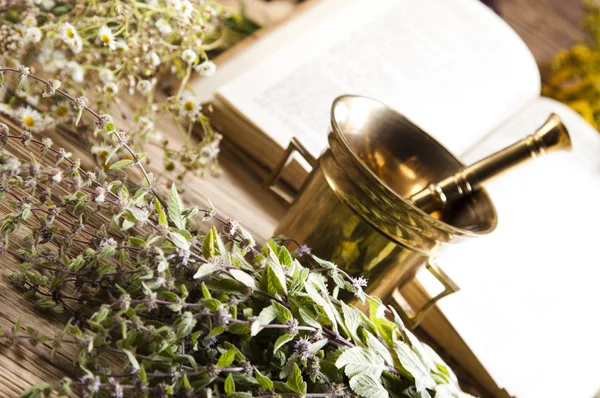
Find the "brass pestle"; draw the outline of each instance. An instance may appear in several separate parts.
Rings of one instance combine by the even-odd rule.
[[[465,167],[454,174],[436,183],[430,183],[427,187],[411,196],[408,200],[417,207],[428,213],[438,210],[442,210],[449,204],[478,190],[486,182],[508,170],[531,159],[534,159],[546,153],[562,150],[572,150],[572,144],[567,130],[559,117],[552,113],[545,123],[534,133],[499,151],[469,166]]]

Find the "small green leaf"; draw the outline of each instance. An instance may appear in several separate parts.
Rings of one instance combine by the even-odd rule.
[[[110,167],[111,170],[117,170],[125,168],[130,166],[133,162],[133,160],[129,159],[122,159],[112,164]]]
[[[416,390],[420,392],[435,387],[436,384],[426,366],[412,349],[405,343],[401,341],[397,341],[393,344],[401,366],[414,378]]]
[[[239,269],[231,269],[230,272],[233,277],[240,282],[246,286],[254,290],[257,288],[256,283],[253,277],[244,271],[243,271]]]
[[[220,357],[216,365],[217,367],[222,368],[227,367],[232,364],[235,358],[237,351],[238,353],[237,349],[230,349],[223,353]]]
[[[278,351],[281,347],[290,341],[295,337],[289,334],[284,334],[278,338],[274,345],[274,353]]]
[[[210,275],[214,273],[219,267],[216,265],[212,263],[205,263],[200,266],[197,271],[192,278],[196,279],[200,279]]]
[[[162,225],[168,225],[168,222],[166,214],[162,206],[156,197],[153,200],[154,205],[155,209],[159,216],[159,224]]]
[[[275,301],[274,300],[272,306],[273,304],[276,314],[276,315],[280,323],[285,323],[293,318],[293,316],[291,312],[287,308]]]
[[[136,370],[140,370],[140,366],[135,356],[131,351],[127,350],[123,350],[123,351],[126,355],[132,367]]]
[[[356,346],[344,351],[338,358],[335,364],[338,369],[344,368],[345,374],[350,378],[359,374],[368,374],[373,376],[373,378],[378,379],[383,371],[387,369],[382,358],[375,351],[361,347]]]
[[[255,336],[262,330],[264,326],[269,324],[277,317],[276,312],[274,305],[269,306],[264,308],[258,316],[256,320],[252,323],[251,328],[251,336]]]
[[[369,374],[358,374],[350,379],[350,388],[360,396],[362,397],[375,398],[389,398],[389,394],[382,384],[380,380],[375,378]]]
[[[183,204],[177,190],[175,184],[172,184],[169,198],[168,203],[168,214],[171,221],[180,229],[185,229],[185,218],[181,215],[184,210]]]
[[[330,341],[327,339],[321,339],[311,344],[309,352],[314,355],[315,355]]]
[[[255,377],[258,382],[264,389],[269,390],[273,390],[274,385],[272,381],[267,377],[263,375],[255,368]]]
[[[296,363],[294,363],[293,368],[287,380],[287,386],[293,391],[297,393],[302,395],[306,394],[307,390],[307,383],[303,379],[302,374],[300,369]]]
[[[232,395],[234,392],[235,394],[235,382],[234,382],[232,374],[230,373],[226,379],[224,385],[224,391],[226,395]]]

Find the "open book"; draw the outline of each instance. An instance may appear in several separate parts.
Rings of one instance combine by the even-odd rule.
[[[575,148],[574,153],[555,154],[528,164],[487,185],[499,213],[499,226],[490,236],[446,248],[437,261],[463,290],[445,299],[426,318],[421,328],[480,385],[488,396],[545,397],[592,397],[600,387],[600,347],[595,338],[598,331],[596,315],[600,292],[596,287],[600,274],[595,227],[600,224],[600,135],[574,112],[554,101],[540,97],[540,77],[534,58],[521,40],[499,17],[475,0],[321,0],[312,2],[299,15],[229,58],[213,78],[194,82],[194,90],[213,102],[213,121],[228,138],[259,164],[270,170],[277,164],[292,137],[296,137],[316,157],[325,148],[331,101],[340,94],[358,94],[375,98],[397,109],[469,164],[536,130],[553,111],[559,114],[570,130]],[[421,302],[427,289],[433,294],[436,287],[424,275],[403,290],[409,302]],[[298,189],[310,169],[300,161],[288,165],[283,179]]]

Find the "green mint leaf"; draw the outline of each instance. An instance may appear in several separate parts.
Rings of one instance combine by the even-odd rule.
[[[238,351],[236,350],[238,349],[229,349],[220,356],[218,361],[216,365],[217,367],[222,368],[227,367],[232,364]]]
[[[372,334],[366,331],[363,332],[366,336],[366,342],[369,348],[374,351],[380,354],[388,366],[394,367],[394,360],[392,355],[388,347]]]
[[[170,231],[169,236],[174,245],[175,244],[178,248],[185,250],[189,250],[190,246],[190,244],[186,238],[181,234],[177,232],[171,232]]]
[[[287,386],[293,391],[297,393],[302,395],[306,394],[307,390],[307,383],[303,379],[302,374],[300,369],[296,363],[294,363],[293,368],[287,380]]]
[[[262,386],[264,389],[272,391],[274,386],[273,382],[266,376],[260,373],[258,369],[255,368],[255,377],[260,386]]]
[[[394,344],[395,351],[402,367],[414,378],[416,390],[420,392],[435,387],[436,383],[431,376],[429,371],[426,366],[415,352],[405,343],[401,341],[396,341]]]
[[[254,290],[257,288],[256,283],[254,277],[253,277],[244,271],[242,270],[237,269],[234,269],[230,270],[231,275],[238,281],[245,285],[246,286]]]
[[[172,184],[168,202],[168,211],[169,219],[180,229],[185,229],[185,220],[182,214],[183,210],[184,210],[182,201],[177,191],[175,184]]]
[[[168,225],[168,222],[166,214],[162,206],[155,196],[153,200],[154,207],[159,216],[159,224],[162,225]]]
[[[359,374],[367,374],[373,376],[373,378],[378,379],[383,371],[387,369],[382,358],[375,352],[369,349],[356,346],[346,350],[339,356],[335,364],[338,369],[344,368],[345,374],[350,378]]]
[[[358,327],[362,324],[361,314],[360,311],[353,307],[349,306],[343,302],[341,302],[342,313],[344,318],[344,323],[350,334],[355,341],[360,341],[357,334]]]
[[[235,394],[235,382],[234,382],[232,374],[230,373],[227,377],[224,384],[224,391],[226,395],[232,395],[234,392]]]
[[[111,170],[117,170],[125,168],[130,166],[133,162],[133,160],[129,159],[122,159],[112,164],[110,167]]]
[[[311,345],[309,351],[311,354],[315,355],[330,341],[327,339],[322,339],[310,344]]]
[[[212,263],[205,263],[200,266],[197,271],[192,278],[197,279],[201,279],[214,273],[218,268],[218,266]]]
[[[131,351],[127,350],[123,350],[127,357],[129,362],[134,369],[136,370],[140,370],[140,366],[135,356]]]
[[[368,398],[389,398],[389,395],[387,391],[383,386],[380,380],[376,378],[369,374],[358,374],[350,379],[350,388],[360,396]]]
[[[278,338],[274,345],[274,349],[273,353],[275,353],[284,345],[290,341],[295,337],[289,334],[284,334]]]
[[[277,302],[274,301],[272,305],[274,306],[276,313],[276,315],[280,323],[285,323],[293,318],[293,316],[291,312],[285,307]]]
[[[274,305],[269,306],[264,308],[258,316],[256,320],[252,323],[251,328],[251,336],[255,336],[262,330],[264,326],[269,324],[277,317],[276,312]]]
[[[286,248],[282,246],[279,251],[278,255],[278,259],[281,264],[286,266],[289,267],[293,264],[293,259],[287,248]]]

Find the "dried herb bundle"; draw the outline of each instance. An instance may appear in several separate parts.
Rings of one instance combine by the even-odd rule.
[[[29,73],[28,69],[0,68],[0,83],[9,72],[16,77],[16,84],[31,80],[46,87],[47,101],[68,100],[79,115],[85,112],[97,120],[94,128],[111,138],[128,157],[106,156],[113,174],[107,175],[101,167],[95,172],[85,171],[69,152],[53,146],[53,141],[0,124],[0,196],[15,209],[1,219],[2,257],[15,259],[21,268],[7,276],[39,308],[65,320],[65,328],[51,337],[17,323],[12,330],[3,331],[0,340],[3,344],[30,345],[72,358],[81,370],[81,377],[38,384],[23,393],[22,397],[65,396],[73,392],[90,397],[213,397],[467,397],[459,388],[455,376],[434,351],[422,344],[407,330],[394,310],[364,293],[365,279],[351,277],[332,263],[313,256],[308,248],[301,246],[293,253],[272,239],[258,249],[251,235],[235,220],[219,218],[213,205],[205,209],[184,206],[175,186],[163,194],[140,160],[144,156],[130,148],[126,135],[118,130],[109,117],[93,112],[80,97],[74,98],[53,84]],[[336,298],[342,289],[351,293],[361,302],[370,304],[370,316]]]

